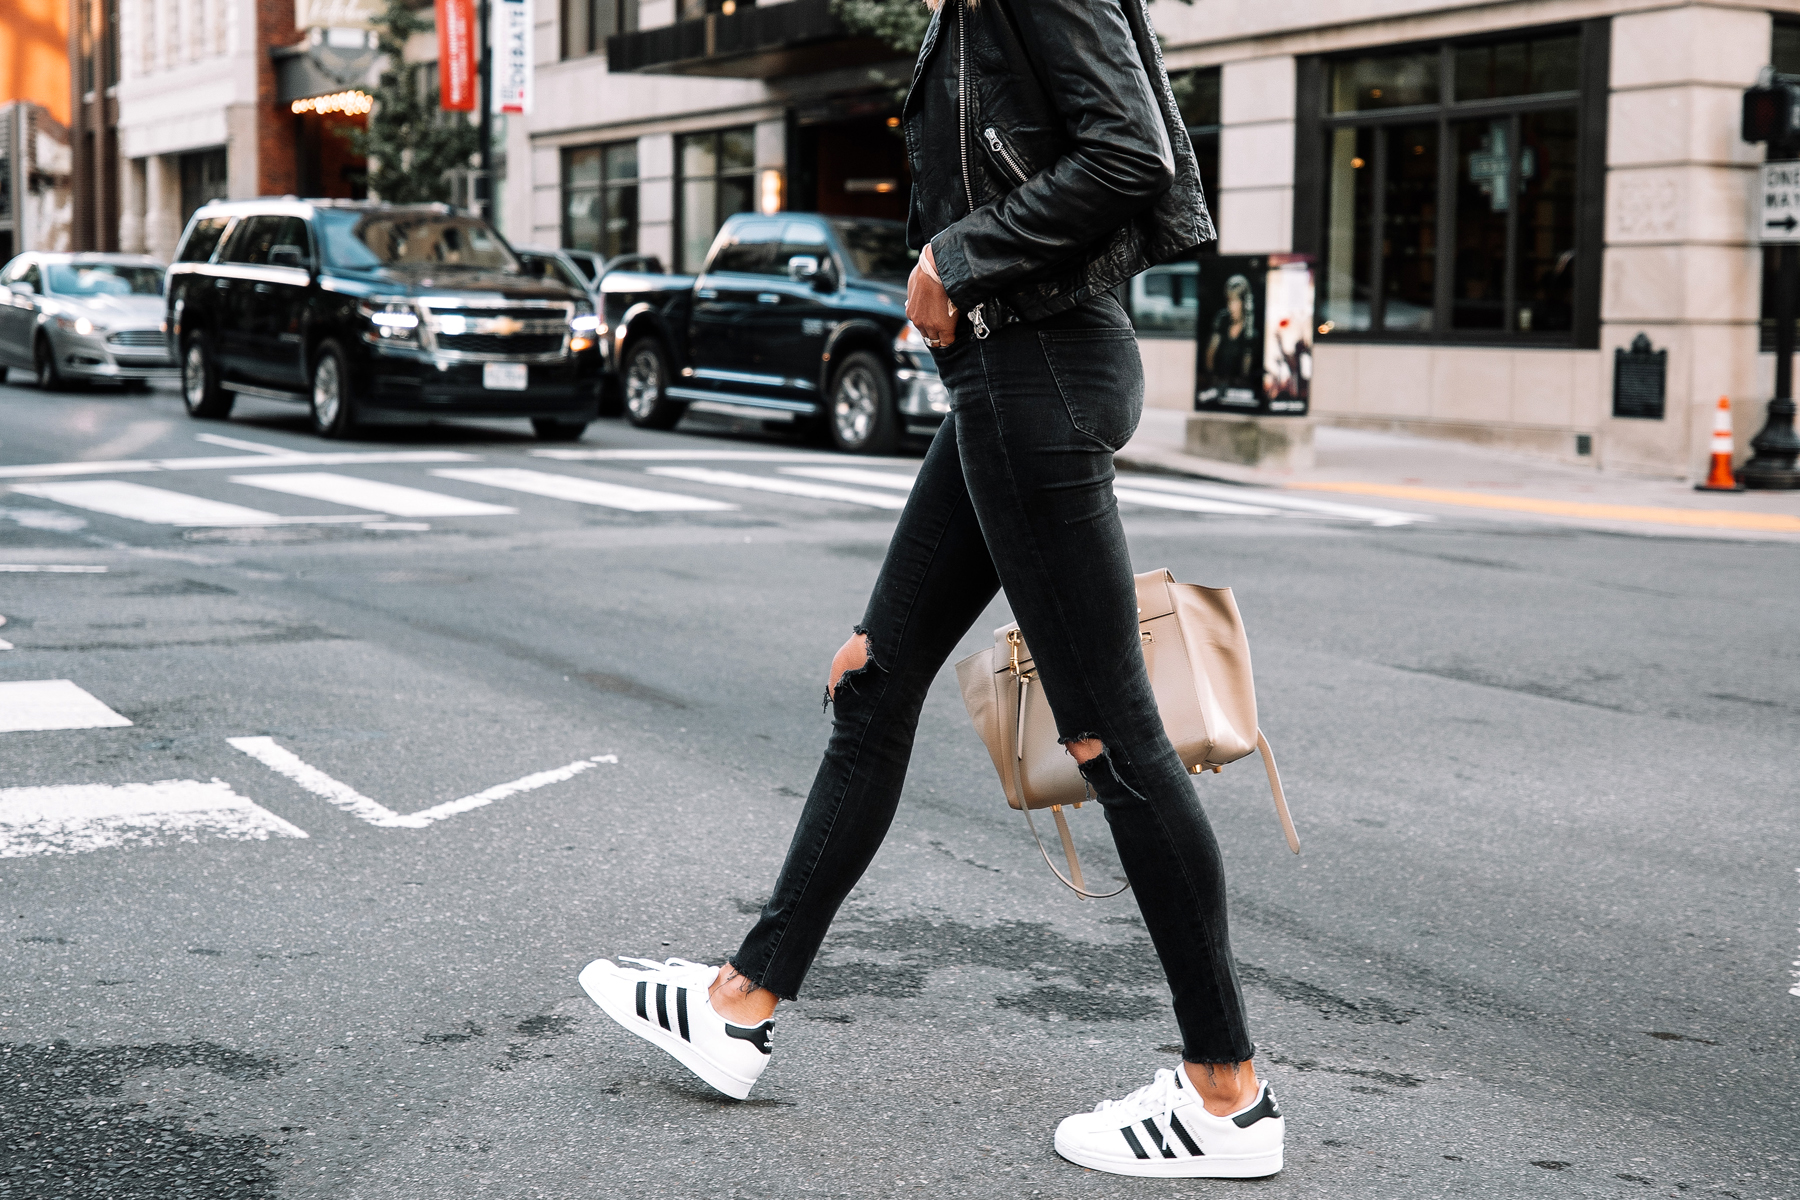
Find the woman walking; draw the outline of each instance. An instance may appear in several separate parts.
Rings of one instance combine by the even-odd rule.
[[[1132,566],[1112,490],[1114,452],[1132,436],[1142,409],[1142,369],[1132,325],[1113,294],[1125,279],[1214,237],[1195,162],[1142,0],[928,0],[934,8],[902,119],[914,183],[908,239],[919,251],[906,313],[932,347],[953,405],[925,457],[861,623],[833,660],[827,692],[834,714],[831,737],[771,897],[737,953],[720,969],[678,960],[596,960],[580,982],[605,1012],[732,1097],[744,1098],[770,1058],[776,1004],[795,998],[836,912],[877,851],[896,810],[923,700],[942,664],[1001,587],[1030,646],[1062,739],[1100,801],[1172,992],[1185,1061],[1129,1094],[1060,1123],[1055,1149],[1082,1166],[1132,1175],[1258,1177],[1281,1169],[1284,1119],[1259,1079],[1228,936],[1221,857],[1186,770],[1165,734],[1141,655]]]

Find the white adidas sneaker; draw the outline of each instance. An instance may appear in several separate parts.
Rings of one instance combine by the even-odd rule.
[[[664,1050],[708,1084],[734,1099],[744,1100],[770,1060],[774,1019],[750,1028],[730,1023],[710,1006],[708,989],[720,969],[675,958],[659,963],[651,960],[621,957],[621,963],[641,963],[641,968],[628,968],[600,958],[583,968],[578,982],[594,1002],[618,1024]]]
[[[1283,1162],[1284,1120],[1266,1080],[1253,1104],[1225,1118],[1208,1113],[1182,1071],[1157,1070],[1154,1082],[1120,1099],[1103,1101],[1091,1112],[1068,1117],[1061,1122],[1055,1134],[1055,1149],[1062,1157],[1081,1166],[1122,1175],[1165,1177],[1260,1178],[1280,1172]]]

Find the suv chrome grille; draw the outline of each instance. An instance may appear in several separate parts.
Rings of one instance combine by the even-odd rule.
[[[439,332],[435,339],[436,347],[442,351],[502,355],[531,355],[552,354],[561,350],[563,339],[563,333],[524,333],[512,335],[484,333],[451,334]]]
[[[447,358],[545,361],[565,357],[569,322],[575,306],[569,301],[482,301],[448,297],[435,301],[429,298],[419,302],[424,315],[422,330],[426,348]]]

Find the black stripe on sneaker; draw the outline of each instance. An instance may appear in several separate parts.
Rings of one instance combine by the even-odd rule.
[[[1171,1112],[1168,1119],[1171,1130],[1193,1156],[1201,1156],[1204,1154],[1182,1124],[1175,1113]]]
[[[640,980],[636,986],[636,1015],[641,1019],[648,1020],[646,1005],[647,995],[647,982]]]
[[[1151,1118],[1144,1118],[1141,1123],[1146,1129],[1157,1148],[1161,1153],[1163,1157],[1172,1159],[1176,1157],[1174,1151],[1167,1146],[1160,1131]]]
[[[679,1032],[683,1040],[691,1041],[687,1005],[687,988],[678,986],[676,994],[676,1004]]]
[[[664,1030],[671,1030],[667,1010],[667,991],[668,985],[664,983],[657,983],[656,988],[656,1006],[658,1022]]]
[[[1230,1118],[1239,1128],[1246,1128],[1266,1117],[1280,1118],[1281,1114],[1270,1089],[1265,1085],[1261,1099],[1255,1106],[1243,1112],[1234,1115]]]
[[[1140,1142],[1131,1128],[1127,1126],[1120,1129],[1121,1133],[1138,1159],[1149,1159],[1149,1155]]]

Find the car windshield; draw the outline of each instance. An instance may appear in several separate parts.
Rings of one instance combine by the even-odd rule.
[[[510,271],[519,271],[519,263],[498,236],[481,220],[438,213],[377,211],[369,212],[324,210],[317,213],[317,224],[327,259],[336,267],[354,270],[372,270],[385,267],[412,265]]]
[[[854,273],[863,279],[906,284],[919,254],[906,246],[905,225],[898,222],[858,220],[832,220],[831,225],[849,256]]]
[[[579,290],[586,290],[588,283],[582,276],[559,257],[554,255],[524,251],[518,255],[526,273],[563,283]]]
[[[157,296],[163,294],[163,270],[153,266],[108,263],[51,263],[46,267],[46,289],[52,293],[68,296],[136,295]]]

